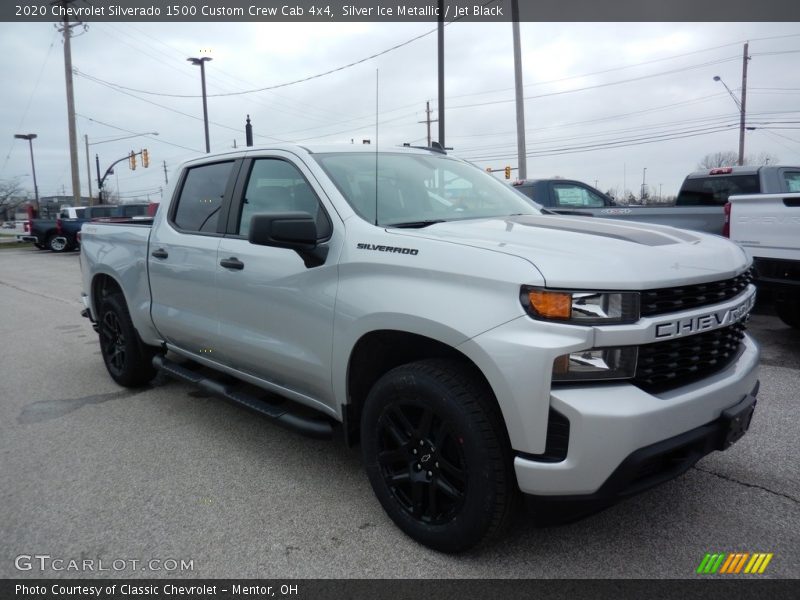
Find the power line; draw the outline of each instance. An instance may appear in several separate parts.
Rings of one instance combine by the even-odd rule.
[[[320,73],[295,80],[254,89],[213,94],[207,94],[207,97],[222,97],[237,96],[273,90],[305,82],[332,74],[363,63],[398,49],[436,32],[435,28],[424,33],[379,52],[333,69]],[[100,79],[84,73],[79,73],[84,77],[103,84],[127,91],[162,97],[194,98],[201,97],[193,94],[174,94],[144,90],[129,87]]]

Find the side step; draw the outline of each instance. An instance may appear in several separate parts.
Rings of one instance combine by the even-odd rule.
[[[283,427],[293,430],[312,438],[325,439],[331,438],[333,429],[330,422],[324,419],[319,419],[293,414],[281,406],[274,405],[248,394],[233,390],[218,381],[197,373],[157,354],[153,359],[153,366],[172,377],[191,383],[210,393],[235,403],[246,407],[253,411],[270,418]]]

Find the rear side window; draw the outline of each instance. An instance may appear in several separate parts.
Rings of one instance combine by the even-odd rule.
[[[786,186],[788,192],[800,192],[800,172],[785,172],[784,175]]]
[[[745,175],[714,176],[686,179],[679,193],[676,204],[685,206],[698,205],[724,205],[728,200],[728,196],[742,194],[756,194],[761,193],[758,174]]]
[[[188,231],[210,233],[216,232],[218,216],[220,210],[233,163],[229,161],[190,168],[185,177],[174,215],[174,224],[180,229]]]

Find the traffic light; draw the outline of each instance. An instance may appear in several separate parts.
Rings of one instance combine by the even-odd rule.
[[[149,159],[148,150],[144,148],[141,152],[142,156],[142,165],[145,169],[149,167]]]
[[[135,154],[132,150],[129,156],[129,166],[131,170],[135,170],[136,168],[136,156]]]
[[[511,177],[511,168],[510,166],[506,166],[504,170],[505,175],[505,179],[510,179]]]

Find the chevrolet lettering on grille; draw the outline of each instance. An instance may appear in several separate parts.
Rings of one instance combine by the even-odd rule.
[[[659,340],[691,335],[731,325],[747,317],[755,304],[755,294],[750,294],[744,301],[733,307],[700,315],[658,323],[655,328],[655,337]]]

